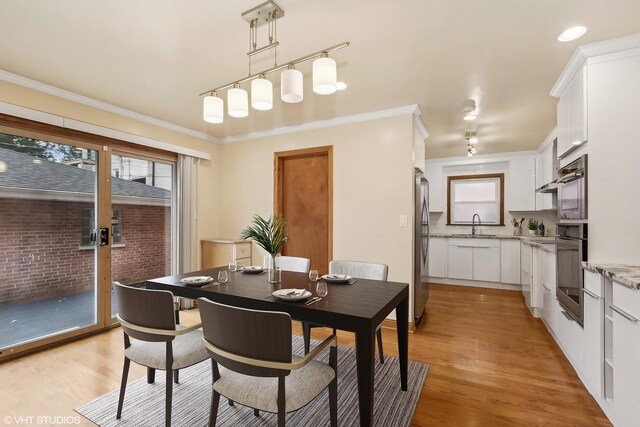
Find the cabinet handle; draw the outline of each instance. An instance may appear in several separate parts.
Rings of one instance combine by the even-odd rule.
[[[598,295],[589,290],[585,288],[582,289],[585,294],[588,295],[593,298],[599,300],[602,298],[598,296]]]
[[[621,309],[612,305],[609,307],[614,311],[628,320],[634,323],[638,323],[638,319]]]
[[[542,286],[546,289],[550,291],[552,289],[546,285],[543,283],[542,282]]]
[[[566,311],[561,311],[561,312],[565,317],[567,320],[576,322],[576,319]]]

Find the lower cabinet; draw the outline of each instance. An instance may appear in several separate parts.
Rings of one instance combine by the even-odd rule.
[[[430,240],[429,247],[428,264],[429,268],[428,275],[431,277],[443,278],[447,277],[447,239],[444,237],[431,237]]]
[[[563,349],[567,357],[577,372],[582,372],[583,362],[583,341],[584,331],[582,326],[572,317],[567,310],[561,307],[560,315],[557,320],[557,335],[560,345]]]
[[[627,288],[623,285],[614,283],[613,288],[612,320],[613,342],[613,396],[615,419],[615,426],[620,427],[638,426],[640,410],[640,399],[638,393],[638,388],[640,381],[640,290]]]
[[[520,256],[521,276],[521,280],[522,292],[524,296],[527,306],[531,307],[531,296],[532,274],[531,270],[532,266],[532,247],[521,242]]]
[[[502,239],[500,242],[500,283],[519,284],[521,283],[520,262],[520,240],[510,239]]]
[[[604,320],[603,277],[599,274],[588,271],[584,271],[584,321],[583,327],[584,331],[583,342],[583,378],[587,387],[596,398],[603,398],[604,370]]]
[[[447,265],[448,263],[448,277],[454,279],[500,282],[500,239],[450,238],[448,242]]]
[[[544,321],[554,334],[557,334],[557,317],[559,313],[559,305],[556,299],[556,261],[554,253],[544,252],[542,254],[542,283],[543,301],[542,316]]]

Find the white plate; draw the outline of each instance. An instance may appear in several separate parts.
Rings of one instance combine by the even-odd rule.
[[[272,295],[280,299],[290,301],[297,301],[305,299],[311,296],[313,294],[307,290],[303,289],[281,289],[273,292]]]
[[[327,274],[322,276],[322,280],[323,279],[328,282],[334,282],[338,283],[347,282],[351,280],[351,276],[346,275],[342,274]]]
[[[242,272],[251,274],[253,273],[254,274],[261,273],[264,269],[264,267],[260,266],[245,266],[240,269]]]
[[[213,278],[209,276],[189,276],[191,277],[186,277],[180,280],[180,282],[190,285],[198,285],[205,284],[209,283],[213,281]]]

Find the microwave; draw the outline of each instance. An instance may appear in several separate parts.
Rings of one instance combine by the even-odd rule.
[[[563,167],[558,169],[557,187],[558,201],[558,207],[557,211],[559,223],[566,222],[586,222],[588,218],[587,201],[587,155],[585,154],[576,160]]]

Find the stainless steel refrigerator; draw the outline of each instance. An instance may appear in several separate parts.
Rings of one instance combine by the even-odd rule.
[[[414,251],[414,315],[415,325],[417,326],[423,316],[428,298],[429,290],[427,278],[429,275],[428,267],[429,253],[429,184],[423,173],[420,169],[415,168],[415,198]]]

